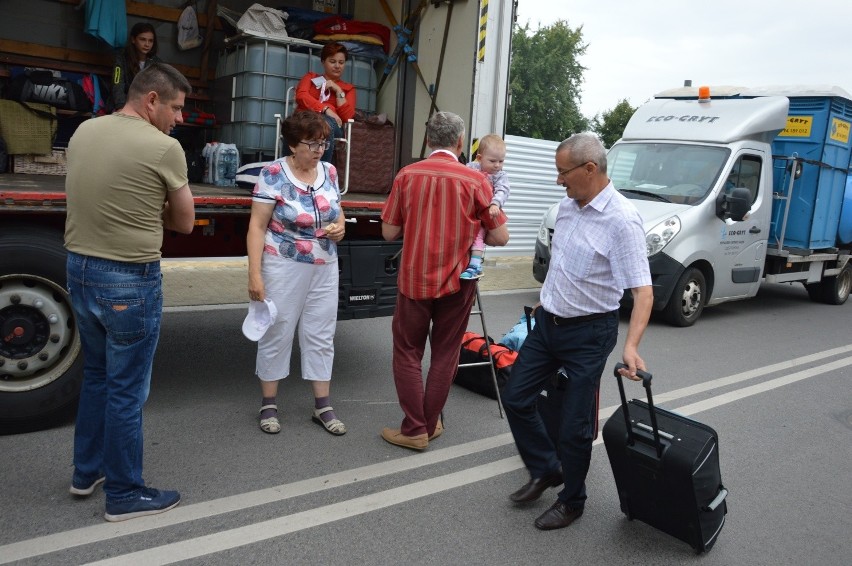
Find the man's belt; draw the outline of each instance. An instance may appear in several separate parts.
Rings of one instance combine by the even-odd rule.
[[[610,316],[617,314],[617,310],[613,311],[596,313],[574,317],[560,317],[547,312],[547,318],[551,320],[557,326],[564,326],[578,324]]]

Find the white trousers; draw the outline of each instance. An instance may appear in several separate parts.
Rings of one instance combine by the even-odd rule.
[[[278,314],[275,322],[258,342],[256,374],[262,381],[275,381],[287,377],[290,372],[290,364],[295,332],[298,323],[302,379],[314,381],[327,381],[331,379],[334,354],[334,338],[338,305],[338,286],[339,276],[337,263],[318,265],[301,263],[287,259],[276,258],[263,253],[261,270],[265,288],[266,297],[274,301]]]

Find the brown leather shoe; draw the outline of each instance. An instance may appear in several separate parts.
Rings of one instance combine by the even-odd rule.
[[[428,438],[426,434],[423,434],[411,437],[402,434],[400,429],[396,429],[384,428],[381,435],[384,440],[391,444],[415,450],[422,451],[428,447]]]
[[[429,441],[433,440],[442,435],[444,431],[444,429],[441,418],[437,422],[436,427],[432,435],[428,437]]]
[[[523,503],[536,501],[547,488],[559,486],[563,483],[563,476],[561,470],[548,473],[548,474],[539,478],[532,478],[521,488],[509,496],[510,500],[516,503]]]
[[[573,509],[558,499],[548,510],[536,519],[534,523],[535,527],[541,530],[550,530],[563,528],[568,526],[583,514],[583,509]]]

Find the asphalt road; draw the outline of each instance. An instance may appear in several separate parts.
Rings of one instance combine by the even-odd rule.
[[[852,349],[848,324],[852,303],[838,307],[810,303],[801,287],[765,286],[756,299],[709,308],[695,327],[680,330],[653,320],[640,349],[654,375],[655,401],[712,425],[719,433],[723,481],[730,492],[728,520],[714,549],[698,558],[686,544],[622,515],[604,447],[595,446],[588,482],[589,499],[584,516],[567,530],[538,532],[531,522],[556,499],[555,489],[530,506],[514,507],[506,497],[528,479],[494,401],[454,387],[445,412],[446,433],[420,455],[384,443],[378,435],[383,426],[398,426],[401,417],[391,379],[390,319],[343,321],[338,326],[332,400],[349,433],[335,438],[311,422],[310,385],[299,379],[298,363],[279,393],[282,433],[266,436],[256,428],[260,393],[253,374],[255,347],[239,333],[245,307],[170,307],[165,314],[150,399],[145,411],[145,479],[151,486],[182,491],[182,505],[167,513],[111,525],[103,521],[103,492],[78,501],[67,493],[71,472],[72,426],[0,438],[0,563],[40,564],[430,564],[682,564],[694,561],[706,565],[852,564],[852,379]],[[523,305],[536,302],[536,290],[488,293],[483,296],[490,333],[496,337],[516,323]],[[614,413],[618,392],[607,371],[601,394],[602,420]],[[628,394],[641,398],[642,388],[632,384]]]

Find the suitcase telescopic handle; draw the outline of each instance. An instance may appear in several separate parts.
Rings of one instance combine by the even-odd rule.
[[[652,427],[655,446],[658,458],[662,457],[663,448],[658,427],[655,408],[653,402],[651,388],[652,374],[642,370],[637,370],[637,374],[642,380],[643,386],[646,392],[650,418]],[[629,444],[632,445],[635,441],[629,415],[629,409],[624,387],[622,375],[618,371],[629,367],[625,364],[620,362],[615,365],[614,374],[617,380],[622,406],[622,412],[624,417]]]

